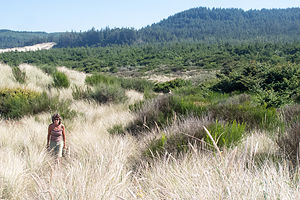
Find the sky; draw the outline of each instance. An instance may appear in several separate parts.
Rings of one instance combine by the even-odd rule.
[[[244,10],[254,9],[271,8],[283,8],[300,7],[300,0],[0,0],[0,29],[6,29],[18,31],[37,31],[54,32],[77,31],[85,31],[90,30],[93,26],[96,30],[108,27],[113,28],[131,27],[138,29],[150,25],[177,13],[192,8],[200,7],[217,8],[240,8]]]

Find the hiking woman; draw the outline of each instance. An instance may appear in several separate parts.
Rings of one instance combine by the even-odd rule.
[[[62,156],[63,149],[65,149],[66,145],[65,127],[64,126],[61,121],[61,118],[59,114],[54,114],[52,117],[52,122],[49,126],[48,129],[47,144],[47,148],[51,151],[53,152],[56,157],[56,162],[58,165]]]

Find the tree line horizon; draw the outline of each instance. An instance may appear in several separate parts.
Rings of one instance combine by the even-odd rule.
[[[300,28],[300,8],[272,9],[251,10],[245,11],[241,9],[231,8],[208,8],[201,7],[194,8],[178,13],[151,25],[139,29],[131,28],[106,28],[98,30],[93,27],[89,31],[79,32],[74,31],[68,32],[59,32],[53,33],[0,30],[0,48],[8,48],[32,45],[45,42],[56,42],[55,48],[82,47],[100,47],[114,45],[130,45],[150,43],[181,42],[202,42],[210,44],[212,43],[227,42],[233,43],[244,42],[292,42],[299,41]]]

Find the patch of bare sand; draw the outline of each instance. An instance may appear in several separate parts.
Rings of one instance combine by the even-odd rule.
[[[47,43],[42,43],[30,46],[18,47],[14,48],[0,49],[0,53],[8,52],[13,51],[24,52],[29,51],[46,50],[50,49],[57,43],[51,42]]]
[[[179,77],[168,76],[164,75],[154,75],[156,74],[152,75],[147,78],[146,79],[156,82],[165,82],[173,80]]]

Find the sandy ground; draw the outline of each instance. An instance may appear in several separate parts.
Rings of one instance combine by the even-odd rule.
[[[0,49],[0,53],[8,52],[13,51],[23,52],[27,51],[31,51],[44,50],[50,49],[57,43],[51,42],[47,43],[42,43],[31,46],[18,47],[14,48],[2,49]]]

